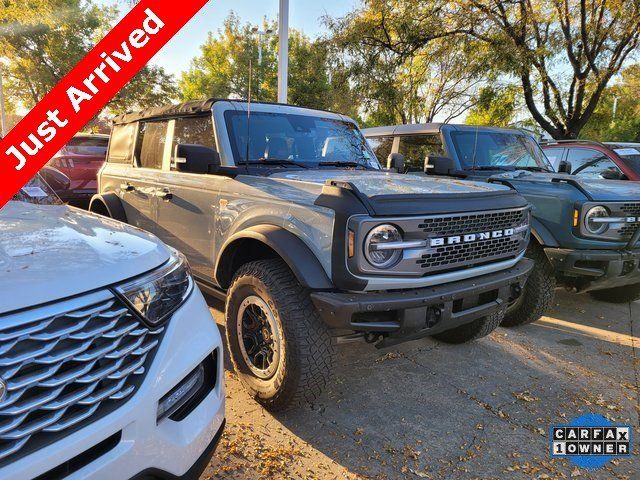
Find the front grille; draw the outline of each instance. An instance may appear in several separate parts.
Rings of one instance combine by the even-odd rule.
[[[109,291],[102,291],[45,307],[0,317],[0,377],[6,386],[6,393],[0,403],[0,464],[11,461],[41,448],[100,418],[123,404],[136,391],[144,376],[160,341],[163,329],[150,330],[117,298]]]
[[[640,216],[640,203],[625,203],[620,208],[623,212],[629,216]]]
[[[439,247],[432,253],[425,254],[416,262],[423,268],[427,268],[432,269],[452,266],[464,262],[473,262],[476,266],[499,256],[516,256],[521,250],[521,242],[518,240],[506,239],[501,238],[482,241],[475,243],[450,245]]]
[[[418,226],[423,232],[437,236],[458,235],[504,229],[525,224],[528,220],[528,210],[521,210],[473,214],[435,218],[427,218]]]
[[[514,258],[526,248],[527,235],[518,234],[510,237],[493,238],[467,243],[456,243],[449,245],[434,247],[424,252],[416,262],[421,268],[429,271],[429,273],[459,268],[463,266],[479,266],[493,262],[510,258]],[[529,226],[529,209],[519,209],[484,213],[474,213],[441,217],[434,217],[425,219],[417,226],[430,238],[458,236],[503,230],[512,228],[517,230]]]
[[[620,210],[624,216],[636,217],[640,217],[640,203],[624,203],[620,208]],[[640,228],[640,226],[637,222],[635,223],[631,223],[624,226],[618,230],[621,240],[630,240],[633,235],[638,228]]]

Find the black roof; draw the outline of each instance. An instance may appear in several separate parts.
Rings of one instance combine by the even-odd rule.
[[[114,125],[131,123],[137,121],[158,118],[174,117],[190,115],[196,115],[210,112],[214,103],[224,99],[215,98],[211,98],[206,100],[196,100],[178,104],[174,104],[151,108],[136,112],[129,112],[115,117],[113,120]]]

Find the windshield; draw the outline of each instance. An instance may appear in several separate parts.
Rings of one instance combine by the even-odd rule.
[[[62,205],[63,203],[52,189],[42,178],[39,173],[34,177],[13,196],[12,201],[24,202],[41,205]]]
[[[614,146],[614,152],[618,154],[621,157],[626,160],[626,165],[630,167],[632,170],[638,174],[640,174],[640,143],[636,146]]]
[[[247,112],[226,111],[225,118],[234,157],[236,164],[247,163],[247,151],[249,163],[291,163],[309,167],[322,165],[353,166],[380,169],[380,165],[362,134],[355,124],[334,119],[302,115],[265,112],[252,112],[250,118],[250,135],[247,135]]]
[[[79,136],[71,139],[63,149],[61,153],[65,154],[88,155],[102,157],[106,157],[108,144],[108,138],[100,137],[89,137]]]
[[[462,166],[467,169],[493,167],[534,168],[552,171],[552,168],[538,144],[530,137],[519,133],[476,131],[466,130],[468,131],[451,131],[451,139]]]

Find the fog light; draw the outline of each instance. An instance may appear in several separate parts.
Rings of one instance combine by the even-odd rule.
[[[201,363],[194,371],[172,390],[159,401],[157,415],[157,423],[169,416],[188,402],[193,395],[201,388],[204,383],[205,378],[203,365]]]

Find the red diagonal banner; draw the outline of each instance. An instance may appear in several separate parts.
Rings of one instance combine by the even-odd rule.
[[[59,83],[22,119],[0,143],[0,209],[4,206],[50,159],[111,100],[159,50],[206,4],[208,0],[141,0]]]

